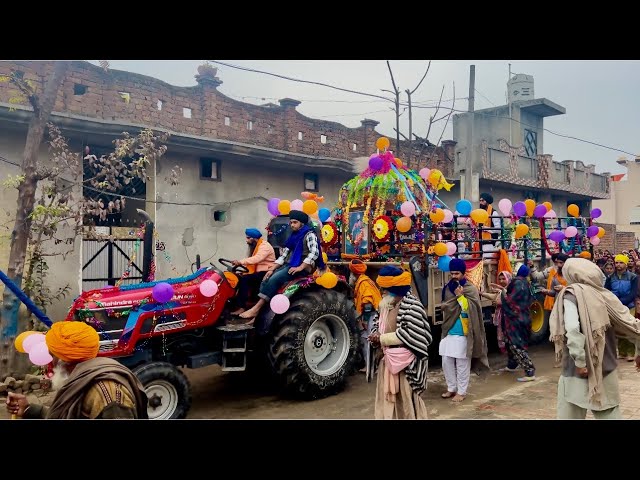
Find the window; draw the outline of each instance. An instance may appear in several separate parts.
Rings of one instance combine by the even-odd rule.
[[[224,118],[224,125],[226,126],[230,126],[230,117],[226,116]]]
[[[535,157],[537,154],[537,133],[531,130],[525,129],[524,132],[524,143],[526,155],[529,157]]]
[[[221,181],[221,163],[219,160],[208,158],[200,158],[200,178],[210,180],[217,181]]]
[[[317,174],[309,173],[305,173],[304,176],[304,190],[306,191],[310,191],[315,192],[319,191],[318,179],[318,175]]]
[[[160,111],[162,110],[163,103],[162,100],[158,100],[157,103],[157,110]]]
[[[227,213],[226,211],[220,210],[214,210],[214,221],[217,222],[224,222],[226,221]]]
[[[298,133],[298,140],[302,140],[303,138],[303,134],[300,130]]]
[[[84,85],[76,83],[74,85],[74,95],[78,96],[83,95],[87,92],[88,87]]]
[[[252,130],[253,128],[253,123],[250,119],[246,124],[247,130]]]
[[[183,107],[183,117],[188,119],[192,118],[192,112],[191,108]]]
[[[272,125],[267,125],[267,128],[268,134],[272,134],[273,133],[273,129]]]
[[[357,151],[357,145],[358,144],[354,143],[352,145],[352,151],[355,151],[353,152]]]
[[[326,144],[327,142],[327,136],[323,134],[321,134],[320,138],[321,144]]]

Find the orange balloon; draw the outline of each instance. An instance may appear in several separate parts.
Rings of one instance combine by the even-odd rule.
[[[536,204],[536,202],[532,199],[528,199],[524,201],[526,208],[526,212],[528,216],[532,216],[534,212]]]
[[[36,331],[25,331],[17,336],[14,341],[14,345],[17,351],[22,353],[26,353],[26,352],[23,347],[23,343],[26,338],[33,334],[40,333]]]
[[[520,238],[526,235],[529,231],[529,227],[525,224],[519,224],[516,226],[515,233],[515,238]]]
[[[390,142],[388,138],[384,137],[381,137],[377,139],[376,144],[376,148],[380,150],[384,150],[388,148],[390,144]]]
[[[317,212],[318,210],[318,205],[316,201],[312,200],[306,200],[303,204],[302,210],[309,215],[311,215]]]
[[[578,217],[579,215],[579,208],[578,206],[574,204],[570,204],[567,208],[567,210],[568,214],[574,217]]]
[[[316,278],[316,283],[328,289],[332,289],[337,285],[338,279],[336,275],[332,272],[328,271],[322,275]]]
[[[448,249],[445,243],[440,242],[435,244],[434,249],[434,253],[439,256],[443,256],[447,254]]]
[[[605,234],[606,232],[604,228],[602,227],[598,227],[598,230],[597,237],[602,238]]]
[[[437,208],[434,213],[433,211],[429,213],[429,216],[433,223],[439,223],[443,221],[445,217],[444,211],[442,209],[438,208]]]
[[[285,215],[289,214],[291,209],[291,202],[288,200],[281,200],[278,205],[278,209],[280,213],[280,214]]]
[[[543,202],[543,206],[544,204],[547,208],[547,212],[548,211],[552,210],[552,206],[551,202],[545,201],[547,202]]]
[[[408,217],[400,217],[396,223],[396,227],[399,232],[404,233],[408,232],[411,229],[412,225],[411,219]]]
[[[403,166],[403,162],[398,158],[394,158],[394,160],[396,164],[396,166],[401,167]]]
[[[486,210],[482,209],[474,209],[470,214],[471,219],[477,224],[483,223],[487,221],[488,219],[488,213]]]

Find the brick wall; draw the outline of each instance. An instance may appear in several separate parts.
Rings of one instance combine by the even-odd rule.
[[[292,99],[281,99],[278,105],[258,106],[237,101],[227,97],[217,90],[221,80],[196,76],[198,85],[191,87],[176,87],[154,78],[129,72],[114,70],[105,71],[101,68],[87,62],[73,61],[58,95],[54,110],[83,116],[168,129],[176,132],[256,145],[302,154],[344,159],[368,156],[375,152],[375,142],[382,135],[375,131],[376,121],[365,119],[359,128],[348,128],[338,123],[309,118],[295,111],[300,102]],[[445,140],[440,147],[428,147],[421,152],[415,148],[409,165],[416,170],[426,166],[440,169],[449,177],[453,172],[455,142]],[[13,69],[24,72],[24,78],[31,80],[38,85],[38,91],[42,91],[45,82],[53,67],[53,61],[31,61],[27,62],[0,62],[0,75],[7,74]],[[10,83],[0,83],[0,102],[6,102],[15,94]],[[401,157],[406,160],[408,148],[407,142],[401,142]],[[86,86],[86,93],[77,95],[76,85]],[[191,118],[185,118],[183,108],[191,109]],[[321,135],[326,136],[326,143],[321,143]],[[158,110],[158,101],[162,101],[162,108]],[[128,102],[122,97],[128,95]]]
[[[618,231],[615,224],[603,224],[599,223],[596,225],[603,227],[606,233],[602,238],[600,244],[594,249],[608,250],[613,253],[619,253],[625,250],[629,250],[635,248],[635,244],[636,238],[633,232]]]

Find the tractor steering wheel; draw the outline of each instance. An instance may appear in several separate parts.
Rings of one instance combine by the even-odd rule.
[[[223,266],[227,267],[227,271],[229,271],[235,273],[248,273],[250,270],[246,267],[242,265],[233,265],[232,261],[225,259],[221,258],[217,261]]]

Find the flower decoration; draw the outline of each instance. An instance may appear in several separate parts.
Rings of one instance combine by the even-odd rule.
[[[373,232],[375,236],[378,241],[383,242],[388,241],[391,233],[393,230],[393,222],[391,218],[387,216],[383,215],[378,217],[374,221],[373,228]]]
[[[322,246],[325,248],[330,248],[336,244],[339,237],[337,228],[335,223],[331,222],[328,222],[323,225],[321,232],[322,234]]]

